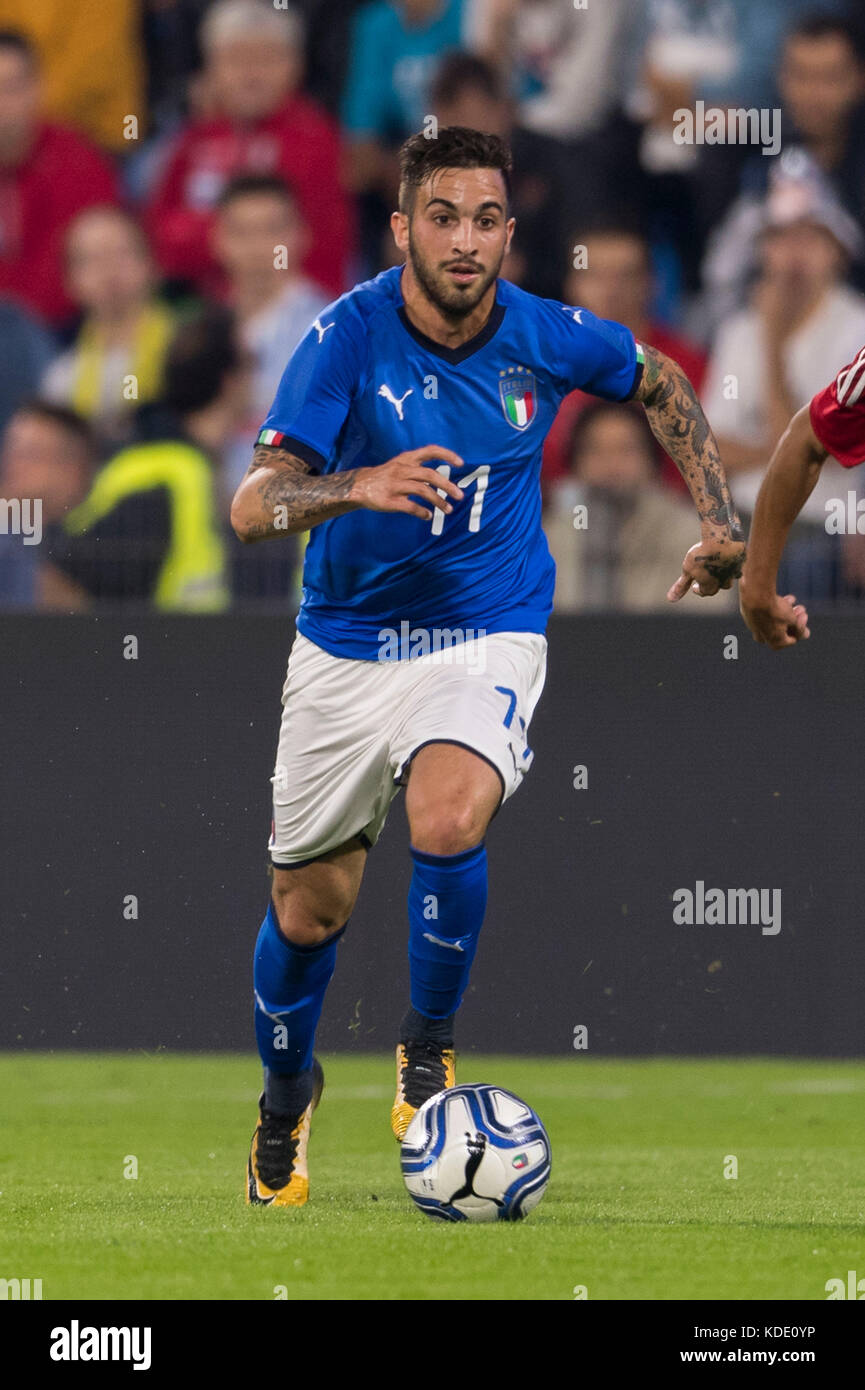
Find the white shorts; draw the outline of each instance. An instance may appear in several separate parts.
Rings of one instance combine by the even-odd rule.
[[[462,644],[410,660],[379,662],[333,657],[299,633],[292,647],[282,699],[283,711],[273,783],[273,827],[269,848],[275,867],[298,867],[358,836],[369,846],[375,844],[413,756],[430,742],[456,743],[478,753],[501,775],[504,801],[516,791],[533,760],[526,732],[545,680],[547,641],[540,633],[501,633],[484,635]]]

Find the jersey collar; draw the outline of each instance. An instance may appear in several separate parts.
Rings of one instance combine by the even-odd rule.
[[[459,364],[484,347],[495,335],[502,323],[507,306],[496,300],[485,326],[474,336],[454,349],[441,344],[429,337],[414,325],[408,316],[400,293],[400,302],[397,308],[398,315],[404,327],[421,346],[434,355],[453,365]]]

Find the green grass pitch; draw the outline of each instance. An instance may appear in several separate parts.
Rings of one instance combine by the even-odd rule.
[[[533,1103],[548,1128],[553,1148],[553,1179],[539,1208],[524,1223],[483,1226],[436,1224],[416,1210],[404,1190],[389,1122],[394,1072],[390,1057],[325,1054],[326,1088],[310,1144],[311,1202],[297,1212],[247,1208],[242,1200],[245,1159],[256,1114],[257,1059],[232,1055],[28,1054],[0,1056],[0,1277],[42,1278],[44,1299],[440,1299],[571,1300],[582,1285],[589,1300],[826,1299],[825,1281],[865,1271],[865,1062],[789,1060],[610,1060],[458,1056],[458,1080],[498,1082]],[[724,1178],[725,1159],[737,1158],[738,1178]]]

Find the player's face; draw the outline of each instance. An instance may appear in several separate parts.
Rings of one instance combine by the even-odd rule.
[[[398,244],[407,254],[419,286],[436,307],[450,318],[463,318],[475,309],[498,276],[513,234],[514,220],[507,217],[505,184],[500,171],[489,169],[454,169],[438,171],[416,190],[414,210],[408,219],[396,214],[401,227],[395,229]]]

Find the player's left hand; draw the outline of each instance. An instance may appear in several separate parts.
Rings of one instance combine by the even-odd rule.
[[[721,589],[730,590],[735,579],[740,577],[744,563],[746,548],[744,542],[730,539],[709,539],[692,546],[683,559],[681,575],[668,591],[667,600],[673,602],[679,601],[690,590],[702,597],[713,596]]]

